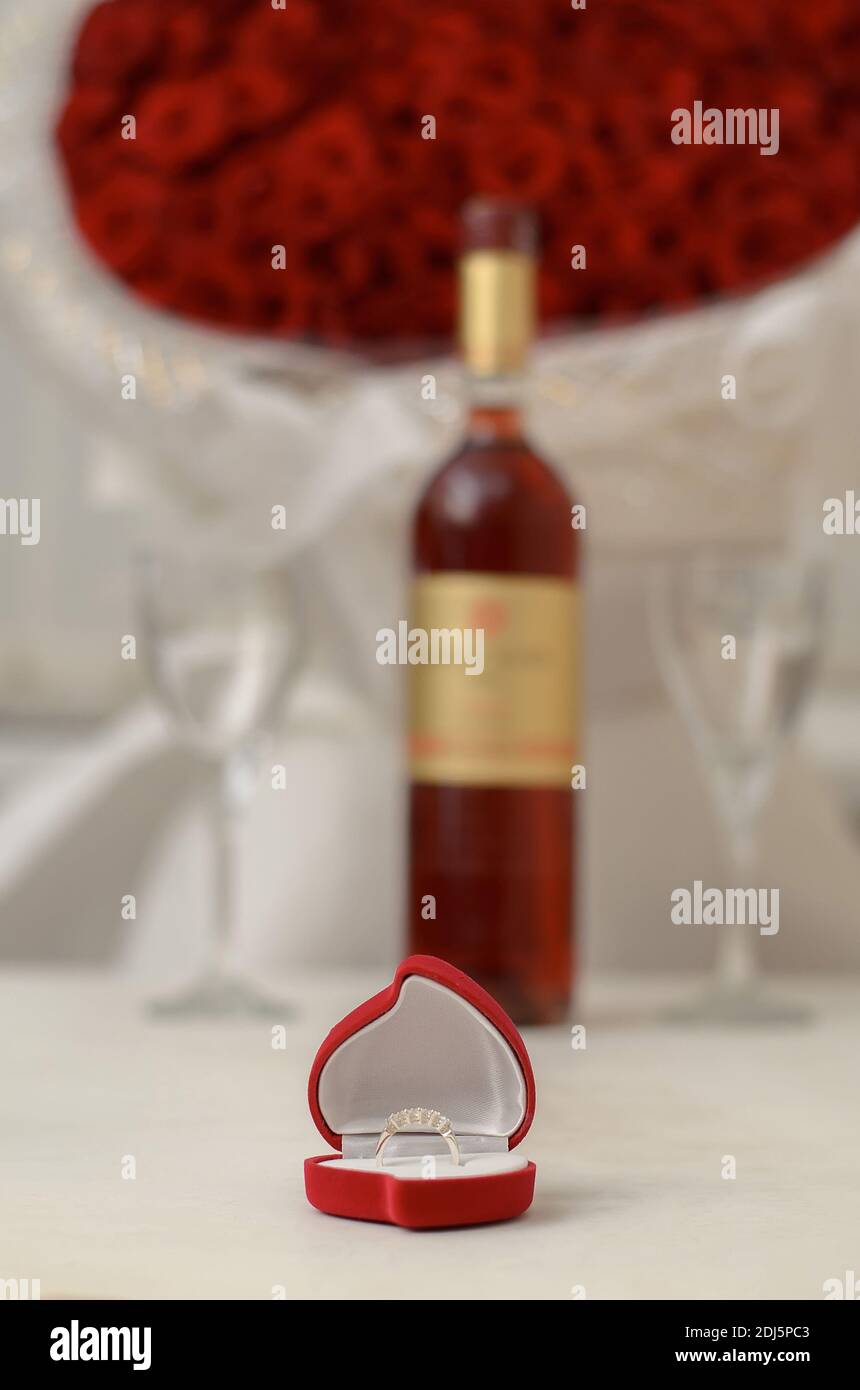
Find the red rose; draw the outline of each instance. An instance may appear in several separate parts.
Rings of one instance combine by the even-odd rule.
[[[314,297],[310,286],[294,272],[270,269],[266,278],[256,276],[250,289],[248,301],[249,323],[261,332],[274,332],[284,335],[295,335],[306,329],[314,308]]]
[[[177,172],[214,155],[224,144],[229,133],[229,124],[226,116],[223,91],[217,75],[206,75],[184,79],[172,79],[153,85],[144,93],[137,115],[137,150],[143,160],[154,168]]]
[[[400,337],[413,321],[404,302],[403,288],[399,283],[382,287],[374,287],[371,291],[346,302],[342,313],[349,336],[354,340],[375,341]]]
[[[860,200],[860,167],[854,149],[850,147],[840,148],[836,147],[820,152],[817,163],[817,184],[815,192],[815,201],[823,236],[846,233],[854,221],[854,210]]]
[[[457,85],[438,97],[434,104],[437,123],[437,140],[445,142],[446,149],[467,156],[476,141],[486,136],[486,132],[499,117],[499,110],[492,97],[488,102],[484,90]]]
[[[320,8],[310,0],[286,0],[285,8],[274,10],[269,3],[257,5],[238,22],[235,35],[235,51],[237,55],[252,62],[261,62],[285,69],[300,67],[315,48],[325,46],[332,36],[323,33]]]
[[[74,196],[75,202],[101,187],[113,177],[118,168],[127,167],[117,159],[116,144],[112,137],[101,136],[90,140],[86,145],[77,147],[70,159],[68,174],[69,185]]]
[[[728,225],[728,236],[724,234],[728,257],[744,268],[744,280],[754,281],[771,276],[781,269],[795,263],[800,256],[812,249],[807,228],[812,210],[808,199],[801,190],[792,190],[784,185],[771,190],[764,189],[756,180],[751,179],[738,185],[734,214]]]
[[[358,78],[371,71],[374,76],[402,76],[404,62],[411,60],[418,46],[422,44],[433,17],[425,15],[419,8],[404,5],[399,0],[384,12],[380,5],[373,22],[362,27],[362,63],[355,65],[355,48],[348,38],[341,45],[343,59],[354,68]],[[333,35],[331,29],[325,41],[326,49]]]
[[[210,28],[217,32],[223,32],[245,12],[260,5],[261,0],[162,0],[162,3],[167,3],[171,9],[177,10],[202,12],[207,18]],[[270,0],[264,0],[265,4]]]
[[[307,278],[324,280],[338,285],[344,297],[349,297],[366,289],[373,279],[375,258],[372,237],[334,237],[306,244],[299,251],[302,268]]]
[[[515,125],[505,124],[493,129],[490,137],[478,142],[470,164],[472,185],[479,192],[515,198],[531,203],[537,203],[558,187],[566,165],[566,147],[560,135],[549,126],[535,121]]]
[[[310,116],[293,131],[284,147],[286,160],[296,170],[306,172],[349,195],[357,194],[375,172],[374,148],[359,110],[342,102]]]
[[[189,271],[177,278],[175,289],[175,308],[189,317],[225,327],[248,328],[250,293],[245,276],[236,265],[222,260]]]
[[[778,108],[780,113],[780,139],[782,144],[786,135],[794,130],[804,133],[815,129],[821,108],[821,92],[812,79],[797,74],[777,79],[761,105]]]
[[[681,192],[690,182],[692,161],[679,160],[676,154],[667,150],[665,153],[655,155],[649,160],[647,174],[649,187],[657,197],[671,197]],[[694,168],[701,168],[698,162]]]
[[[295,79],[259,65],[237,62],[219,69],[217,76],[227,119],[235,130],[244,133],[259,132],[269,134],[271,129],[300,106],[304,94]]]
[[[293,219],[288,215],[285,193],[286,179],[281,151],[276,141],[271,141],[252,150],[240,150],[226,161],[213,180],[213,195],[224,244],[254,260],[271,259],[272,245],[285,244],[294,228]]]
[[[165,225],[169,228],[171,236],[214,237],[223,238],[224,232],[222,209],[213,176],[206,176],[196,181],[191,188],[172,185],[166,191],[164,210]]]
[[[413,207],[408,229],[416,250],[419,274],[434,278],[442,278],[453,283],[453,275],[460,246],[461,236],[459,219],[447,216],[433,207],[417,205]]]
[[[512,109],[525,109],[538,92],[539,74],[532,56],[516,42],[499,39],[482,44],[471,54],[466,71],[467,88],[479,94],[483,104],[505,118],[509,118]]]
[[[799,6],[787,8],[784,18],[789,31],[794,31],[804,45],[810,44],[819,45],[824,40],[831,38],[837,42],[844,36],[850,35],[857,19],[856,8],[851,0],[818,0],[814,6]]]
[[[282,148],[277,140],[261,141],[225,157],[218,171],[215,182],[217,198],[222,205],[225,216],[229,218],[232,212],[238,220],[255,207],[281,197],[285,179]]]
[[[141,270],[128,275],[128,283],[138,296],[157,308],[178,313],[178,281],[175,274],[166,263],[159,263],[153,260]]]
[[[427,114],[426,105],[416,93],[416,83],[413,69],[409,68],[404,71],[384,70],[376,74],[373,81],[367,83],[362,108],[366,102],[370,112],[369,119],[381,139],[394,135],[403,135],[415,138],[420,136],[422,118]]]
[[[57,140],[62,150],[69,156],[106,129],[114,120],[119,126],[119,116],[116,92],[112,88],[91,86],[76,89],[68,98],[57,127]]]
[[[157,250],[163,230],[164,191],[158,180],[149,175],[135,171],[119,170],[99,190],[79,199],[76,211],[79,225],[91,247],[115,269],[128,273],[145,263]]]
[[[369,195],[376,170],[374,149],[359,112],[343,104],[311,116],[285,140],[283,151],[284,196],[299,234],[312,239],[331,230],[345,219],[354,216]]]
[[[186,76],[197,72],[209,62],[219,49],[221,36],[212,22],[211,12],[203,8],[183,8],[168,14],[165,19],[163,70],[171,75]]]
[[[155,0],[104,0],[88,14],[78,35],[73,67],[75,81],[118,83],[154,64],[158,55],[163,33],[164,11]]]
[[[410,60],[407,87],[414,92],[427,113],[434,113],[440,100],[455,93],[462,95],[475,88],[475,65],[484,50],[479,26],[471,15],[454,12],[430,14],[419,32]]]

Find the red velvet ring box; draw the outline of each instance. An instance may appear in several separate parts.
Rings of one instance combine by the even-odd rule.
[[[339,1152],[305,1160],[305,1188],[310,1204],[327,1214],[417,1228],[469,1225],[510,1218],[523,1213],[532,1202],[536,1169],[516,1148],[530,1127],[535,1107],[534,1079],[529,1057],[517,1029],[495,1000],[469,977],[439,958],[416,955],[401,962],[390,985],[354,1010],[333,1028],[318,1050],[309,1080],[309,1105],[316,1124],[326,1141]],[[460,1148],[461,1163],[456,1165],[440,1135],[410,1131],[396,1135],[386,1144],[383,1167],[376,1165],[375,1146],[390,1114],[418,1107],[437,1110],[449,1118]]]

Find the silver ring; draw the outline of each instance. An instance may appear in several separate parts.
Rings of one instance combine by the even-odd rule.
[[[454,1164],[459,1165],[461,1160],[458,1143],[449,1119],[436,1110],[421,1108],[409,1108],[392,1113],[388,1118],[379,1138],[376,1148],[376,1158],[377,1166],[383,1166],[385,1146],[394,1135],[414,1127],[434,1133],[444,1140],[447,1145]]]

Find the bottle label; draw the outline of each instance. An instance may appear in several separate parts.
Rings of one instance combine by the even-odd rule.
[[[411,780],[424,783],[497,786],[570,787],[572,765],[576,762],[579,707],[578,670],[580,606],[578,588],[570,579],[447,571],[418,577],[413,589],[410,631],[417,636],[409,656],[409,757]],[[468,653],[469,663],[456,657]]]

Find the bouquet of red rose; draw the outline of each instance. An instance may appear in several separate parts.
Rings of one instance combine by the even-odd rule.
[[[78,225],[90,248],[132,290],[156,306],[236,330],[309,337],[331,343],[447,334],[453,317],[453,266],[460,206],[475,192],[514,196],[538,207],[543,231],[542,308],[545,316],[602,319],[633,315],[760,283],[805,259],[848,230],[860,213],[860,169],[855,152],[860,123],[860,25],[849,0],[786,7],[783,0],[716,0],[706,7],[675,0],[606,0],[577,9],[565,0],[437,0],[430,8],[389,0],[107,0],[89,11],[77,38],[57,136]],[[672,144],[671,113],[700,101],[706,106],[779,110],[782,125],[778,157],[764,159],[754,145]]]

